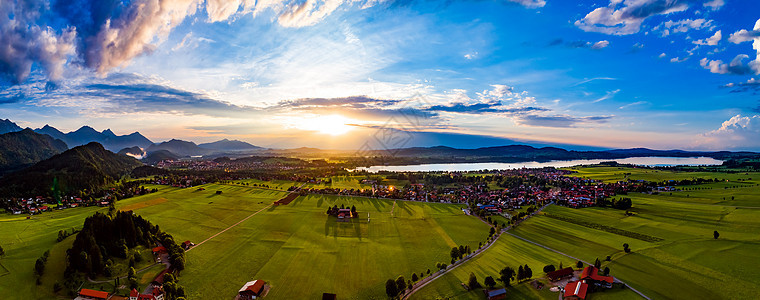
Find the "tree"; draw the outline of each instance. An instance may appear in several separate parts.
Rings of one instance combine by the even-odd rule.
[[[533,274],[532,270],[527,264],[524,266],[525,278],[525,279],[529,279],[532,278]]]
[[[599,259],[600,258],[596,258],[595,262],[594,263],[594,267],[598,269],[600,269],[601,265],[601,263]]]
[[[578,269],[583,268],[584,265],[583,264],[581,261],[577,261],[576,266]]]
[[[489,237],[493,236],[495,234],[495,230],[492,226],[489,231]]]
[[[471,290],[482,287],[481,286],[479,282],[478,282],[475,274],[471,272],[469,276],[468,285],[469,286]]]
[[[496,282],[492,276],[488,276],[484,278],[484,283],[489,289],[493,289],[496,284]]]
[[[398,290],[396,287],[396,282],[391,279],[387,279],[389,280],[385,282],[385,294],[392,298],[397,296],[398,294]]]
[[[398,292],[401,292],[405,290],[407,286],[407,284],[405,279],[403,276],[399,276],[396,280],[396,283]]]
[[[452,258],[452,260],[456,260],[460,255],[459,248],[457,247],[453,247],[451,250],[450,255]]]
[[[718,239],[720,234],[719,233],[717,230],[716,231],[715,230],[713,234],[714,238],[714,239]]]
[[[413,273],[412,276],[412,281],[415,282],[419,280],[419,278],[416,273]]]
[[[499,271],[500,276],[498,280],[502,282],[506,288],[507,287],[510,286],[510,281],[514,278],[515,274],[515,270],[510,267],[506,267]]]
[[[2,246],[0,246],[0,256],[1,256],[5,255],[4,248],[3,250]]]
[[[623,247],[624,252],[629,253],[630,253],[631,249],[630,251],[629,244],[625,243],[624,242]]]
[[[550,264],[551,265],[546,265],[543,269],[544,273],[547,273],[552,272],[556,270],[554,265]]]
[[[603,272],[605,276],[609,275],[610,271],[609,267],[605,267],[603,271]]]
[[[522,265],[521,264],[518,268],[517,275],[517,280],[518,282],[524,279],[525,278],[525,274],[524,269]]]
[[[563,265],[561,261],[558,268],[559,270],[563,269]]]
[[[36,275],[42,276],[44,272],[45,266],[45,261],[42,259],[44,258],[38,258],[35,263],[35,265],[34,270]]]

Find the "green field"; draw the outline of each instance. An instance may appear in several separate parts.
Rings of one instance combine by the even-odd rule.
[[[615,167],[602,167],[598,166],[590,167],[577,166],[563,169],[577,172],[568,176],[582,177],[599,180],[606,182],[613,182],[629,180],[642,180],[660,182],[666,180],[679,180],[699,178],[708,179],[716,178],[736,182],[741,180],[755,184],[760,183],[760,172],[740,172],[734,173],[712,172],[700,172],[680,171],[660,170],[645,168]]]
[[[244,282],[261,278],[272,285],[268,299],[295,299],[315,298],[325,292],[336,293],[347,299],[384,299],[384,281],[402,275],[407,276],[433,269],[437,261],[448,262],[450,247],[462,244],[475,247],[488,236],[488,227],[474,217],[464,216],[459,206],[398,201],[380,200],[355,197],[303,196],[286,206],[270,207],[271,203],[285,196],[287,192],[227,184],[208,184],[202,192],[197,187],[184,189],[161,187],[160,192],[117,201],[117,209],[134,211],[173,235],[177,241],[189,240],[198,243],[259,211],[256,215],[187,253],[187,267],[180,279],[191,299],[232,298]],[[73,236],[60,243],[55,242],[58,230],[80,227],[85,218],[101,208],[92,207],[71,209],[38,215],[29,220],[24,217],[0,215],[0,234],[7,254],[0,261],[10,272],[0,278],[0,294],[7,295],[12,291],[15,298],[40,299],[53,297],[52,284],[61,279],[64,266],[62,257],[73,240]],[[352,223],[340,223],[324,214],[328,207],[341,204],[356,206],[362,217]],[[36,287],[32,270],[35,261],[47,249],[52,249],[43,284]],[[143,285],[161,270],[159,266],[138,275]],[[93,284],[88,282],[83,286],[110,291],[114,288],[112,283]]]
[[[317,195],[301,196],[288,205],[273,207],[271,203],[284,197],[293,181],[244,181],[250,185],[212,184],[186,189],[158,186],[159,192],[118,201],[116,208],[135,211],[173,235],[178,242],[189,240],[199,243],[235,224],[240,223],[187,253],[187,268],[179,278],[190,299],[232,298],[243,283],[255,279],[266,280],[273,287],[266,299],[313,299],[325,292],[337,293],[341,299],[385,299],[384,282],[402,275],[409,279],[412,274],[434,270],[436,262],[448,262],[450,247],[464,243],[474,248],[488,236],[488,226],[474,217],[465,216],[456,205]],[[623,211],[606,208],[572,209],[550,205],[544,212],[554,217],[539,214],[510,232],[588,262],[611,255],[612,261],[603,263],[617,277],[654,299],[669,298],[753,298],[755,289],[760,288],[760,269],[752,263],[760,260],[760,188],[742,183],[760,179],[756,174],[710,173],[706,178],[730,176],[733,181],[689,186],[690,190],[655,195],[633,194],[625,196],[633,199],[633,216],[626,216]],[[27,220],[25,216],[0,215],[0,242],[7,254],[0,259],[0,294],[20,299],[53,299],[52,285],[63,276],[65,251],[73,241],[73,236],[57,244],[57,231],[81,227],[84,218],[106,208],[89,207],[44,213]],[[472,271],[482,283],[484,276],[496,276],[500,268],[528,264],[538,279],[545,264],[571,265],[575,260],[504,234],[495,245],[484,253],[431,283],[414,295],[413,299],[483,299],[482,292],[465,292],[461,285]],[[523,282],[509,289],[510,297],[552,299],[558,295]],[[351,223],[340,223],[324,214],[329,206],[357,206],[361,218]],[[34,284],[33,264],[47,250],[52,251],[40,286]],[[627,289],[592,294],[589,299],[635,299],[638,295]],[[359,186],[354,177],[333,177],[333,187],[354,188]],[[656,176],[664,180],[695,173],[648,173],[642,169],[640,176]],[[155,266],[137,276],[143,286],[162,268]],[[112,290],[112,282],[99,284],[87,283],[83,287]],[[609,175],[617,170],[584,170],[585,174]],[[630,237],[627,232],[655,238],[655,242]],[[267,184],[275,189],[253,188],[252,183]],[[622,243],[630,244],[633,253],[624,254]],[[718,241],[712,238],[713,229],[721,232]]]
[[[760,261],[760,236],[756,233],[760,225],[760,210],[667,201],[665,196],[645,195],[628,195],[633,199],[635,216],[625,216],[623,211],[600,208],[574,209],[552,206],[543,211],[553,215],[569,217],[589,223],[601,224],[629,231],[662,238],[661,242],[648,242],[543,216],[534,217],[514,230],[517,235],[587,261],[612,255],[613,261],[605,265],[610,267],[613,275],[625,281],[652,298],[698,298],[709,296],[716,298],[752,298],[756,289],[760,288],[760,271],[745,264],[751,261]],[[634,252],[625,254],[622,250],[622,243],[628,243]],[[712,234],[714,230],[720,231],[720,239],[714,240]]]

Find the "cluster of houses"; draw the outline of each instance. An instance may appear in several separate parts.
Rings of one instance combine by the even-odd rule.
[[[589,265],[582,270],[577,280],[571,280],[566,283],[562,295],[563,299],[572,300],[585,300],[590,292],[600,289],[607,289],[611,288],[615,280],[613,276],[607,276],[599,275],[599,271],[596,267]],[[574,271],[571,267],[566,268],[547,273],[546,275],[549,280],[553,282],[559,281],[565,279],[574,279]]]

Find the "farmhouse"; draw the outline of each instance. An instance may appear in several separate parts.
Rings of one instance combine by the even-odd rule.
[[[614,277],[608,276],[603,276],[598,274],[598,269],[593,266],[587,266],[581,273],[580,279],[587,283],[606,288],[611,288],[614,281]]]
[[[484,292],[488,300],[496,300],[505,299],[506,297],[506,289],[502,288],[503,289],[489,290],[491,291],[485,290],[484,291]]]
[[[254,299],[261,297],[265,289],[266,282],[262,280],[255,280],[247,282],[240,290],[238,294],[237,299],[241,300]]]
[[[570,277],[573,275],[573,269],[569,267],[567,268],[566,268],[550,272],[546,274],[547,278],[551,281],[557,281],[565,278]]]
[[[154,287],[151,293],[147,294],[140,294],[136,289],[132,289],[129,296],[128,300],[164,300],[163,291],[161,287]]]
[[[190,248],[195,245],[195,244],[188,240],[184,242],[183,242],[181,246],[184,250],[188,250]]]
[[[153,248],[152,251],[154,255],[156,254],[160,254],[167,253],[167,249],[166,248],[162,246],[160,246]]]
[[[351,209],[339,209],[337,215],[338,219],[350,218],[352,217],[351,213]]]
[[[585,282],[579,281],[574,281],[568,283],[565,287],[565,291],[563,295],[563,299],[569,299],[574,300],[581,299],[585,299],[587,294],[588,286]]]
[[[101,291],[94,290],[88,289],[81,289],[79,293],[77,298],[74,299],[77,300],[104,300],[108,299],[109,295],[109,293]]]

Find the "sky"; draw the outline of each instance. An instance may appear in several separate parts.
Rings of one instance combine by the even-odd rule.
[[[0,2],[0,118],[8,118],[21,126],[35,128],[49,124],[67,133],[85,125],[122,134],[138,131],[155,142],[176,138],[203,143],[228,137],[271,148],[315,147],[326,149],[369,149],[443,145],[465,148],[521,143],[536,145],[559,145],[569,148],[632,148],[760,151],[760,3],[752,0],[611,0],[589,1],[534,0],[467,1],[385,0],[120,0],[13,0]]]

